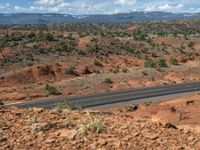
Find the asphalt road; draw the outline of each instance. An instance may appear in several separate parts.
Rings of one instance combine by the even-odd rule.
[[[196,83],[175,84],[171,85],[167,85],[152,87],[133,89],[117,91],[93,94],[78,96],[73,96],[62,98],[54,98],[43,100],[38,100],[27,102],[28,103],[13,104],[1,106],[2,107],[10,107],[29,108],[34,107],[52,109],[50,108],[54,108],[59,105],[59,107],[64,107],[70,105],[73,109],[80,108],[87,108],[112,104],[123,102],[137,101],[138,102],[143,100],[143,99],[169,95],[176,94],[191,92],[198,91],[200,90],[200,82],[194,82]]]

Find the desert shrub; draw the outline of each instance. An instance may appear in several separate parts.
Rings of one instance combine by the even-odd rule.
[[[158,66],[161,67],[167,67],[168,66],[165,59],[160,59],[158,63]]]
[[[76,138],[80,139],[81,138],[85,139],[89,131],[90,132],[97,133],[97,134],[99,133],[103,133],[101,132],[105,131],[106,127],[105,129],[105,125],[103,121],[99,119],[94,116],[90,116],[90,117],[91,118],[86,121],[82,123],[78,126]]]
[[[54,41],[55,40],[53,34],[49,33],[48,33],[44,35],[44,39],[47,41]]]
[[[96,70],[96,74],[100,74],[101,73],[100,70]]]
[[[188,47],[193,48],[194,44],[194,42],[190,42],[188,45]]]
[[[157,35],[162,37],[166,35],[164,32],[158,32]]]
[[[83,38],[87,36],[85,33],[78,33],[80,38]]]
[[[38,54],[43,54],[47,53],[45,49],[43,48],[37,48],[36,50]]]
[[[108,84],[112,84],[113,82],[110,78],[106,78],[104,81],[104,83]]]
[[[27,66],[33,66],[34,64],[34,62],[30,60],[28,60],[25,62]]]
[[[94,60],[94,65],[101,67],[103,66],[99,60],[95,59]]]
[[[57,95],[61,93],[55,88],[56,87],[51,86],[48,84],[46,84],[45,88],[49,93],[51,95]]]
[[[0,134],[0,142],[6,141],[7,139],[4,135]]]
[[[127,68],[123,68],[122,71],[122,72],[127,73],[128,71],[128,69]]]
[[[170,61],[171,64],[174,65],[178,65],[178,60],[174,58],[171,58]]]
[[[150,59],[150,60],[145,61],[144,66],[146,68],[155,68],[157,66],[155,62],[154,61]]]
[[[120,69],[119,71],[120,67],[118,65],[115,67],[113,72],[116,74],[120,72]]]
[[[71,43],[69,43],[59,42],[57,46],[55,47],[53,51],[58,51],[71,52],[74,50],[75,50],[75,48],[73,44]]]
[[[65,73],[69,75],[75,75],[76,73],[76,67],[75,66],[71,66],[65,70]]]
[[[142,73],[145,77],[146,76],[149,74],[145,71],[142,71]]]
[[[98,52],[100,49],[98,45],[93,45],[95,46],[89,46],[87,47],[88,51],[93,52]]]
[[[32,38],[36,37],[36,34],[33,32],[29,33],[27,36],[29,37],[27,38]]]

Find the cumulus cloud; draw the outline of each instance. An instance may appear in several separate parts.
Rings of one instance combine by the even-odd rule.
[[[0,9],[10,8],[8,7],[10,7],[10,4],[8,3],[0,3]]]
[[[175,12],[181,12],[183,10],[184,6],[183,4],[172,5],[168,4],[163,4],[165,5],[157,5],[159,6],[152,5],[148,6],[143,10],[146,11],[160,11]]]
[[[172,9],[172,6],[168,4],[164,4],[166,5],[162,5],[157,8],[160,10],[165,10],[163,11],[170,10]]]
[[[178,1],[166,0],[161,1],[159,0],[150,0],[152,1],[146,0],[32,0],[32,2],[28,1],[27,2],[26,4],[16,4],[16,1],[20,1],[21,0],[16,0],[14,5],[16,6],[12,7],[12,4],[10,8],[14,9],[17,12],[22,12],[51,13],[55,13],[76,14],[108,14],[125,12],[138,11],[157,11],[178,12],[185,12],[183,11],[191,12],[195,12],[199,11],[200,5],[199,0],[176,0]],[[0,2],[0,9],[8,7],[4,4],[3,6]]]
[[[155,6],[148,6],[143,10],[146,11],[155,11],[156,10]]]
[[[23,12],[27,11],[27,8],[22,7],[17,5],[15,5],[14,8],[17,12]]]
[[[169,11],[176,12],[180,12],[184,6],[183,4],[178,4],[174,6],[173,5],[165,4],[167,5],[162,5],[158,7],[159,10],[164,11]]]
[[[64,0],[37,0],[33,3],[37,5],[51,6],[59,4],[64,3]]]
[[[138,2],[135,0],[115,0],[115,3],[123,5],[134,5]]]

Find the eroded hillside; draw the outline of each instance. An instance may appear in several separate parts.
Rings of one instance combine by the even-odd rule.
[[[196,81],[200,80],[199,74],[200,70],[199,60],[200,56],[200,20],[184,20],[186,21],[168,22],[156,22],[136,23],[96,24],[89,24],[33,25],[2,25],[0,33],[0,100],[5,103],[56,96],[78,95],[82,94],[116,90],[156,85],[178,83]]]

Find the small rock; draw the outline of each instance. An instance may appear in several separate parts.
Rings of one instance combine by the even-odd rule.
[[[4,104],[0,99],[0,105],[4,105]]]
[[[68,129],[64,130],[66,129],[60,131],[60,136],[65,137],[70,140],[74,140],[77,134],[77,131],[75,130],[66,130]]]
[[[97,143],[101,146],[105,146],[107,143],[104,139],[100,139],[100,141],[99,139]]]
[[[119,140],[115,142],[115,147],[118,148],[122,145],[121,140],[120,142]]]
[[[33,108],[33,110],[32,108],[33,112],[37,113],[41,113],[45,110],[42,108]]]
[[[163,126],[166,128],[169,128],[178,129],[177,126],[171,123],[167,123]]]
[[[192,100],[191,101],[187,101],[186,104],[187,105],[189,105],[195,102]]]
[[[134,132],[133,137],[136,137],[140,135],[140,133],[135,133]]]
[[[138,106],[136,105],[132,105],[134,106],[126,106],[126,110],[129,111],[134,111],[138,110]]]
[[[171,112],[176,112],[178,110],[174,107],[176,106],[174,106],[170,108]]]
[[[58,114],[62,113],[62,110],[54,109],[55,110],[51,110],[50,113],[51,114]]]
[[[189,139],[187,140],[191,142],[195,140],[195,137],[191,136],[189,136],[188,138]]]
[[[158,134],[152,134],[150,135],[146,135],[146,138],[153,140],[155,140],[160,137],[159,136]]]
[[[132,136],[128,135],[124,137],[123,140],[127,142],[132,139]]]
[[[55,139],[47,139],[43,142],[49,144],[56,142],[55,141]]]

